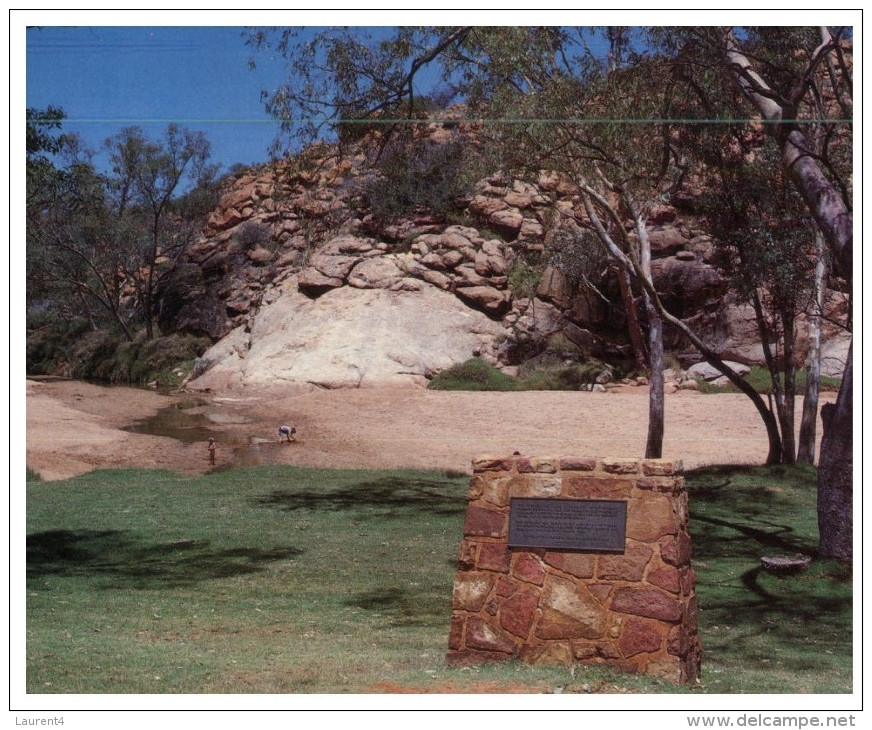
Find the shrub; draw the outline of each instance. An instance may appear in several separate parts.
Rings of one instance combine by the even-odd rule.
[[[541,270],[529,265],[523,261],[519,260],[514,265],[508,275],[508,287],[516,298],[529,298],[533,297],[539,284],[541,277]]]
[[[463,363],[455,365],[441,372],[429,382],[428,388],[436,390],[491,391],[511,391],[519,389],[517,381],[480,358],[473,358]]]
[[[29,318],[27,324],[26,351],[26,369],[28,374],[37,375],[62,374],[66,373],[66,350],[70,345],[89,331],[90,326],[86,319],[68,318],[46,321]]]
[[[441,143],[430,140],[408,142],[398,138],[384,149],[377,164],[377,172],[363,180],[359,189],[363,201],[377,220],[386,220],[409,213],[423,212],[443,217],[458,206],[458,201],[470,191],[475,180],[474,166],[470,163],[468,146],[458,140]]]
[[[770,373],[765,367],[754,365],[744,377],[747,382],[751,384],[758,393],[765,395],[773,394],[773,388]],[[699,391],[706,394],[721,393],[737,393],[741,391],[730,383],[720,386],[700,379],[699,384]],[[840,379],[824,376],[820,376],[819,388],[821,392],[838,392],[841,383]],[[796,375],[796,395],[803,395],[806,381],[806,370],[797,370]]]
[[[258,245],[268,247],[272,237],[272,232],[270,226],[254,221],[247,221],[240,226],[233,235],[233,239],[244,252],[254,248]]]
[[[162,387],[176,387],[191,369],[196,358],[211,344],[208,338],[177,334],[146,340],[141,334],[131,342],[117,334],[102,329],[81,334],[75,341],[66,343],[56,356],[63,364],[62,373],[78,379],[101,381],[116,384],[140,385],[155,381]]]

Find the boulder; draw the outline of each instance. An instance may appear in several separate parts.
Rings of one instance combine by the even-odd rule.
[[[300,272],[298,279],[299,290],[309,296],[316,297],[321,295],[327,291],[343,286],[343,280],[339,278],[326,276],[317,269],[313,267],[309,267]]]
[[[519,233],[525,218],[517,208],[508,208],[508,209],[498,210],[489,215],[487,219],[490,225],[503,234],[511,238],[516,237]]]
[[[511,293],[491,286],[471,286],[469,287],[457,287],[456,292],[457,296],[474,308],[482,311],[494,317],[502,315],[509,309],[511,302]]]
[[[386,256],[379,256],[374,258],[366,259],[355,266],[348,276],[348,285],[364,289],[381,288],[390,288],[404,277],[404,273],[397,265],[393,259]]]
[[[418,386],[425,383],[427,375],[471,358],[474,353],[490,350],[504,329],[480,312],[472,311],[453,296],[421,282],[421,290],[413,293],[346,287],[329,291],[313,301],[292,287],[254,316],[249,334],[240,326],[203,355],[197,377],[187,384],[193,389],[232,389],[250,386],[292,388],[316,386],[326,388],[391,386]]]
[[[689,377],[710,381],[716,381],[722,377],[722,373],[706,362],[701,362],[693,365],[686,371]],[[731,361],[724,361],[724,363],[742,377],[750,371],[750,367],[742,363]]]
[[[702,310],[708,302],[722,299],[728,287],[728,283],[715,268],[703,262],[682,260],[670,255],[669,257],[653,260],[651,264],[652,279],[670,311],[675,315],[684,318],[688,313]]]

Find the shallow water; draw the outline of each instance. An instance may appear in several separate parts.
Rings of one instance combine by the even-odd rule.
[[[261,436],[249,434],[244,424],[229,416],[225,419],[213,410],[207,413],[202,410],[202,403],[184,406],[178,404],[162,409],[153,415],[139,420],[122,429],[129,432],[176,439],[186,444],[206,443],[210,437],[215,437],[221,449],[227,449],[231,456],[229,460],[218,466],[217,470],[239,467],[270,464],[278,462],[277,451],[281,444]],[[228,430],[227,424],[237,425],[239,430]],[[225,426],[219,430],[214,427],[218,424]]]
[[[204,413],[182,408],[175,405],[162,409],[153,415],[135,422],[122,430],[148,435],[172,438],[187,443],[205,442],[211,437],[217,437],[217,433],[212,427],[212,422]]]

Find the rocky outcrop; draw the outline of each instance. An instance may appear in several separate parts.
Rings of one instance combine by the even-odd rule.
[[[559,240],[583,240],[584,210],[568,178],[545,170],[531,183],[495,175],[482,181],[467,201],[463,226],[421,214],[382,222],[357,205],[355,180],[368,172],[362,151],[340,158],[335,148],[318,144],[296,160],[263,165],[227,182],[218,207],[207,219],[201,238],[188,248],[161,293],[161,327],[207,335],[218,342],[199,363],[195,383],[298,382],[328,387],[363,386],[378,382],[418,382],[441,369],[478,353],[498,365],[512,367],[547,350],[575,359],[630,360],[625,315],[614,270],[606,265],[594,273],[596,290],[586,286],[565,265]],[[654,282],[671,310],[732,360],[761,362],[755,327],[744,306],[730,301],[726,281],[714,265],[711,236],[677,207],[661,203],[651,209],[649,217]],[[844,348],[830,345],[837,333],[828,333],[824,348],[828,363],[837,363]],[[442,125],[431,125],[431,141],[446,138]],[[676,333],[667,331],[667,346],[685,347]]]
[[[233,389],[248,386],[311,386],[326,388],[423,385],[426,379],[442,369],[475,356],[492,353],[492,344],[502,332],[501,326],[483,314],[466,308],[456,297],[422,282],[414,292],[403,289],[339,287],[314,299],[305,295],[290,280],[274,300],[261,307],[249,327],[238,327],[204,354],[195,372],[204,371],[187,384],[191,389]]]

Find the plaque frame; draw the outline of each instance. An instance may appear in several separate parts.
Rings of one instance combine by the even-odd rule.
[[[626,546],[627,500],[600,500],[512,497],[510,501],[508,543],[509,548],[541,549],[601,553],[624,554]],[[570,513],[568,519],[564,510],[560,515],[563,525],[551,532],[539,525],[531,524],[532,519],[553,519],[555,507],[559,506]],[[594,534],[584,527],[584,521],[590,522],[607,517],[607,526],[611,531],[608,535]],[[590,514],[593,505],[601,510],[605,508],[605,514],[595,515]],[[526,508],[527,514],[521,514],[521,508]]]

